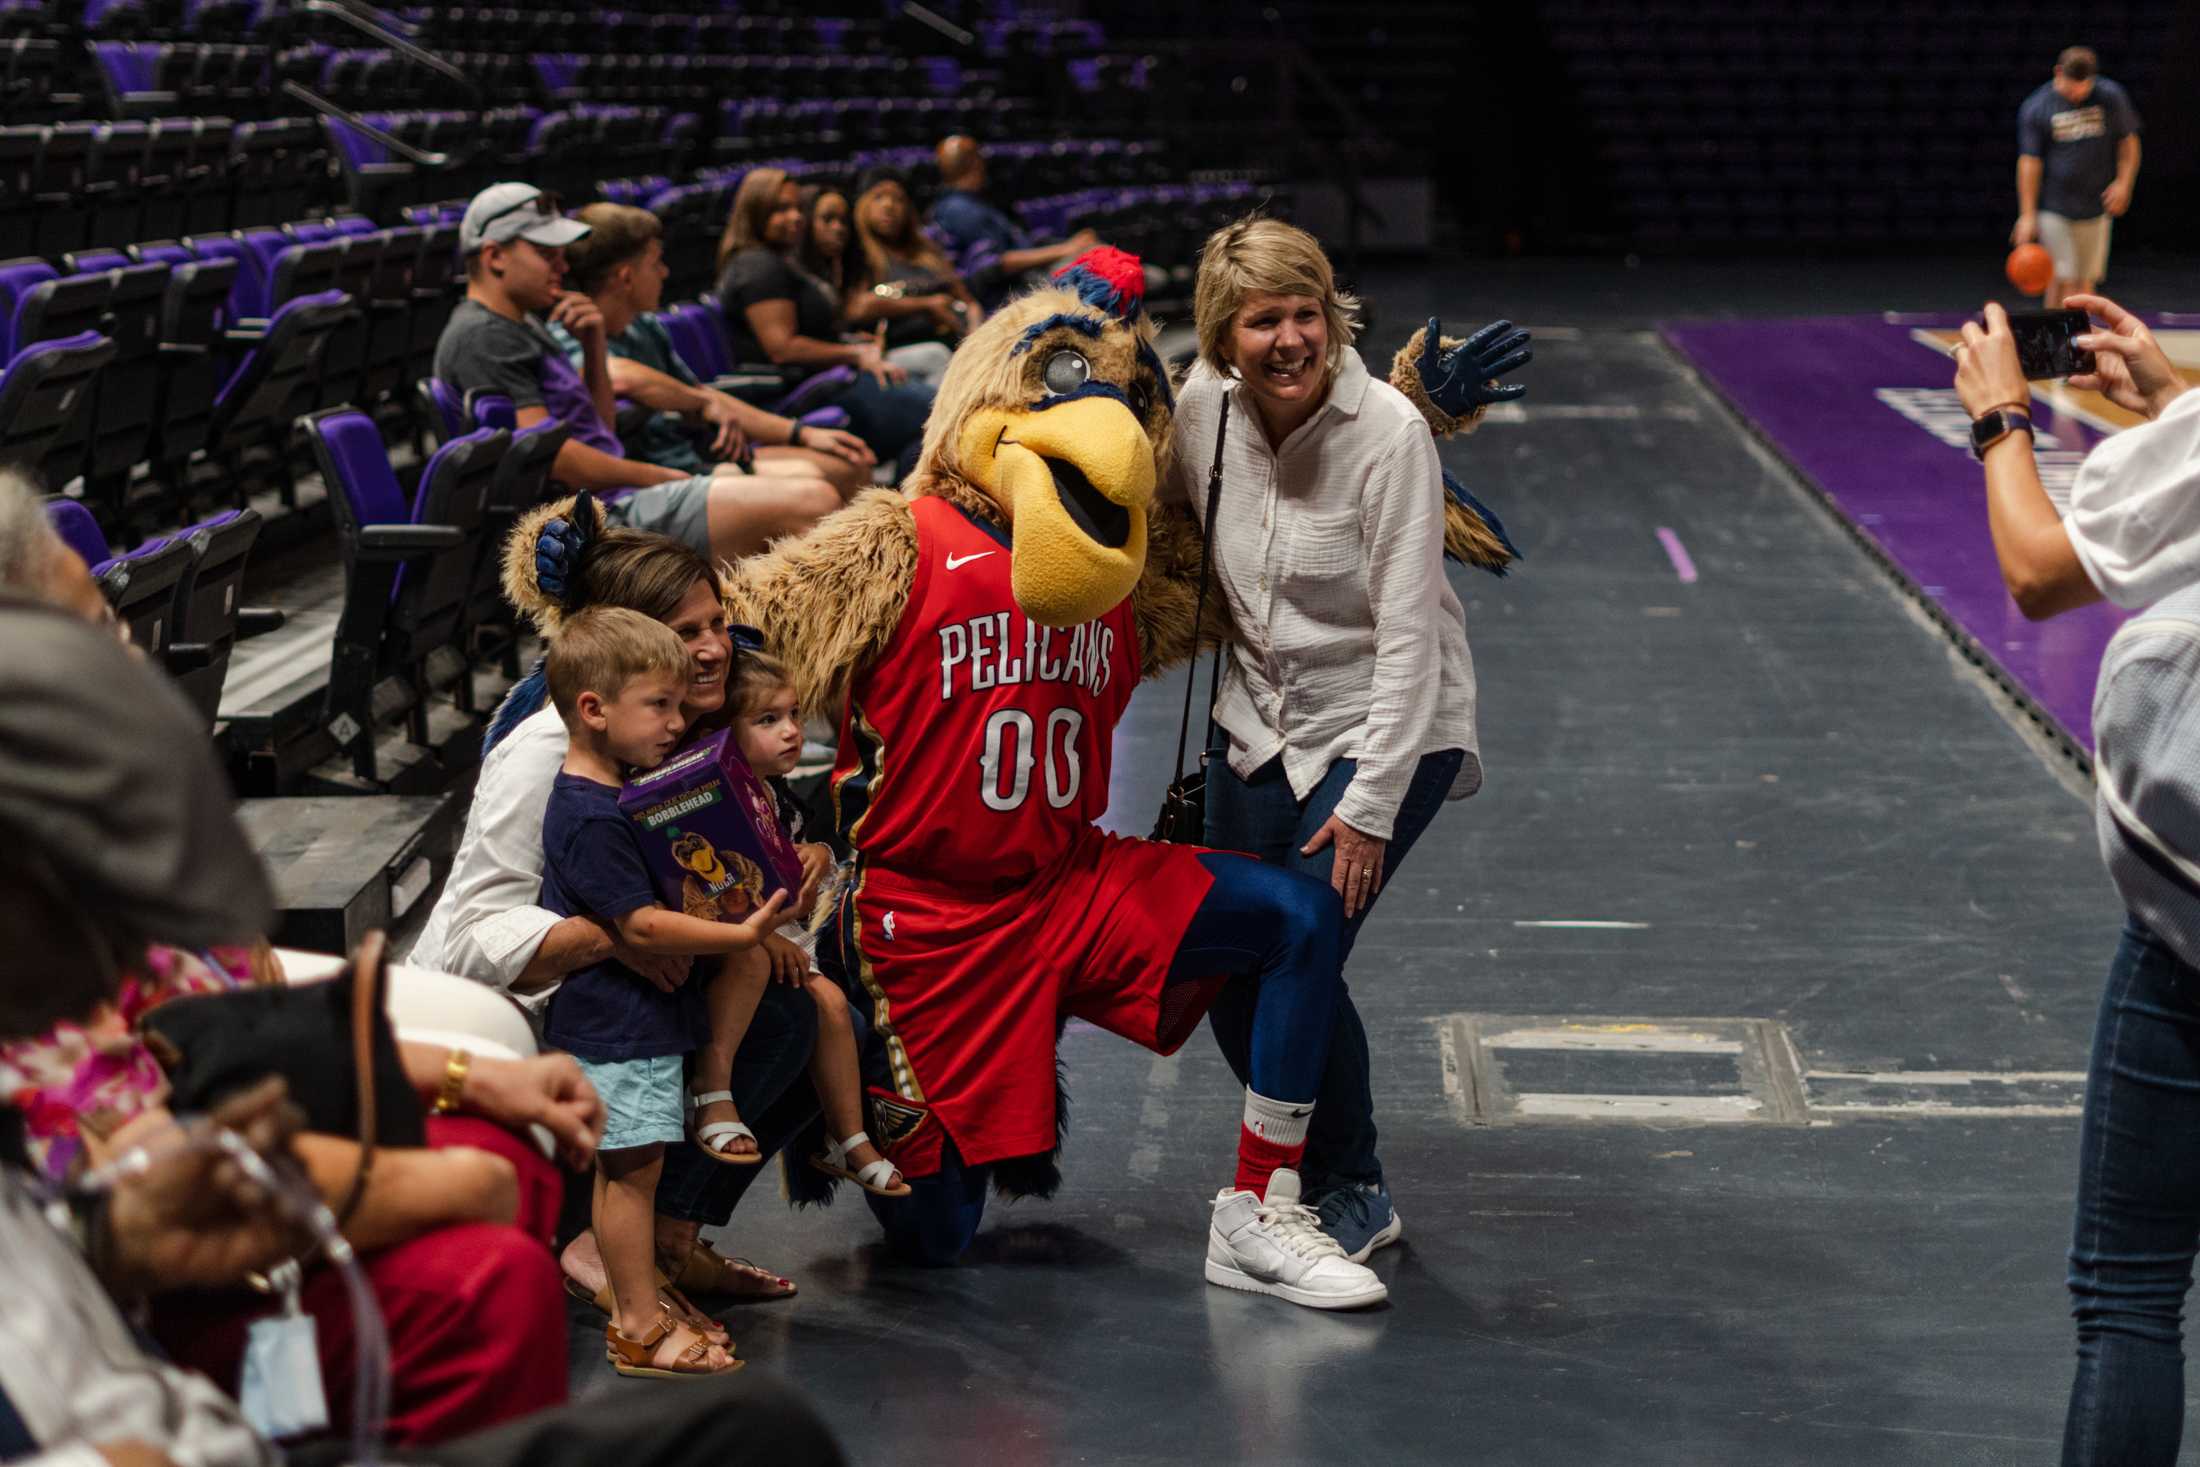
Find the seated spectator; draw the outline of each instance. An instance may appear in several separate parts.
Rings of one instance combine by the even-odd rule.
[[[539,672],[516,686],[497,716],[449,876],[410,956],[413,962],[461,974],[511,993],[539,1015],[565,976],[615,957],[632,970],[669,978],[685,965],[632,951],[591,918],[556,914],[541,905],[544,813],[570,741]],[[576,570],[568,610],[597,604],[632,609],[670,626],[689,651],[695,670],[681,711],[693,736],[722,727],[734,651],[716,577],[701,554],[664,536],[610,529],[597,538]],[[691,1143],[668,1146],[656,1200],[659,1263],[674,1286],[687,1292],[764,1299],[790,1296],[796,1287],[778,1274],[717,1252],[699,1236],[702,1225],[724,1226],[761,1168],[717,1165]],[[817,1007],[801,991],[774,984],[761,1001],[734,1059],[732,1103],[753,1130],[765,1158],[777,1151],[819,1112],[805,1075],[816,1039]],[[594,1239],[583,1233],[560,1262],[583,1298],[601,1295],[607,1283]],[[554,619],[540,629],[553,640],[560,624]],[[515,534],[534,538],[535,526],[525,521]]]
[[[804,219],[796,186],[781,169],[756,168],[746,176],[736,194],[718,250],[719,298],[737,360],[778,365],[798,379],[832,366],[855,366],[859,378],[831,400],[849,413],[850,428],[882,458],[893,459],[904,478],[916,462],[933,390],[908,382],[908,372],[887,361],[877,338],[840,339],[840,299],[823,282],[799,268]]]
[[[935,151],[943,190],[932,206],[931,223],[944,235],[953,254],[960,260],[982,245],[995,257],[992,267],[979,278],[979,298],[992,308],[1027,283],[1026,277],[1047,272],[1101,243],[1094,231],[1082,229],[1064,241],[1034,242],[1025,228],[985,199],[986,171],[982,149],[973,137],[957,134],[944,139]]]
[[[2023,614],[2038,620],[2105,598],[2129,610],[2145,606],[2200,578],[2200,391],[2192,391],[2143,322],[2104,296],[2073,294],[2065,305],[2087,311],[2106,324],[2074,339],[2079,349],[2094,352],[2097,371],[2067,379],[2074,389],[2096,391],[2148,421],[2106,439],[2087,456],[2071,486],[2067,506],[2057,506],[2044,488],[2034,456],[2028,407],[2031,396],[2002,307],[1986,305],[1984,327],[1967,323],[1957,353],[1956,391],[1983,431],[2000,435],[1978,448],[1983,461],[1990,530],[2006,586]]]
[[[752,456],[755,473],[799,479],[825,478],[844,498],[866,484],[875,458],[862,440],[841,430],[817,428],[763,410],[703,384],[673,348],[672,339],[656,315],[669,272],[664,262],[660,219],[646,209],[597,202],[576,215],[592,232],[566,248],[569,281],[595,303],[604,320],[614,393],[657,410],[638,433],[627,434],[627,450],[643,460],[691,474],[710,472],[714,461],[738,461]],[[577,372],[585,366],[585,349],[562,325],[550,326]],[[700,435],[712,454],[707,460],[697,442]]]
[[[896,354],[917,347],[950,347],[983,321],[984,311],[940,248],[919,230],[916,213],[902,180],[890,173],[871,181],[858,198],[854,210],[854,229],[859,248],[848,261],[843,295],[845,319],[858,328],[884,322],[889,360],[902,360],[915,375],[917,366]],[[936,350],[937,375],[944,375],[947,352]]]
[[[476,195],[461,221],[459,245],[466,263],[467,297],[455,308],[435,350],[434,374],[460,393],[487,391],[510,397],[523,428],[553,415],[572,429],[552,468],[557,482],[605,494],[606,513],[620,524],[667,533],[718,559],[733,559],[754,552],[781,535],[799,532],[840,505],[840,494],[821,479],[752,478],[730,464],[694,475],[629,458],[610,425],[617,416],[602,315],[587,295],[564,289],[565,247],[586,236],[587,226],[558,214],[553,201],[529,184],[503,182]],[[547,329],[546,321],[562,325],[583,347],[583,366],[577,373]]]
[[[246,939],[268,926],[273,902],[194,714],[104,636],[54,609],[15,601],[0,611],[0,863],[0,1039],[18,1039],[89,1019],[118,1000],[131,955],[165,942],[187,950]],[[0,1251],[10,1262],[11,1300],[0,1312],[0,1434],[9,1458],[133,1467],[275,1467],[284,1457],[249,1425],[237,1405],[203,1377],[150,1355],[116,1306],[181,1287],[226,1287],[303,1250],[303,1233],[220,1151],[153,1144],[145,1166],[126,1169],[110,1194],[64,1193],[55,1203],[69,1227],[50,1221],[46,1191],[28,1173],[17,1112],[0,1113]],[[616,1459],[627,1467],[731,1467],[740,1463],[836,1463],[842,1459],[815,1414],[779,1387],[736,1379],[660,1401],[641,1417],[571,1409],[539,1413],[497,1431],[442,1442],[431,1459],[448,1467],[551,1467]],[[477,1379],[512,1370],[514,1320],[475,1313],[462,1297],[429,1296],[433,1280],[405,1284],[448,1318],[446,1338],[463,1338],[467,1352],[444,1362],[446,1389],[519,1392],[528,1384]],[[278,1169],[295,1169],[299,1115],[273,1080],[232,1097],[208,1116]],[[566,1331],[554,1297],[542,1330],[562,1359]],[[390,1333],[400,1361],[413,1347],[396,1319]],[[80,731],[64,745],[51,736],[56,725]]]
[[[387,1148],[378,1154],[370,1186],[345,1223],[388,1319],[394,1345],[389,1433],[393,1441],[430,1443],[564,1400],[566,1352],[554,1326],[563,1318],[546,1248],[560,1193],[554,1169],[524,1136],[529,1123],[544,1122],[583,1165],[592,1150],[601,1107],[565,1055],[510,1062],[484,1055],[461,1060],[457,1113],[430,1118],[428,1148]],[[22,1113],[27,1158],[55,1182],[168,1126],[166,1076],[136,1031],[143,1014],[169,999],[282,979],[264,942],[256,949],[211,947],[190,952],[154,944],[117,955],[122,978],[114,1001],[32,1037],[0,1044],[0,1095]],[[0,474],[0,593],[29,596],[98,626],[105,604],[76,556],[48,526],[42,504],[23,479]],[[250,1322],[278,1306],[264,1294],[233,1290],[163,1303],[153,1325],[172,1355],[235,1390]],[[332,1382],[330,1405],[339,1425],[349,1408],[350,1307],[340,1275],[321,1266],[307,1272],[300,1303],[317,1321]],[[350,1188],[359,1146],[351,1138],[307,1134],[295,1138],[301,1161],[332,1204]],[[427,1100],[436,1098],[453,1058],[447,1048],[404,1044],[407,1074]],[[451,1370],[459,1359],[480,1363],[478,1374]]]
[[[847,256],[852,227],[846,197],[836,189],[807,184],[797,194],[805,223],[799,260],[802,269],[825,284],[836,298],[845,297]],[[950,348],[938,341],[888,347],[886,360],[904,369],[912,382],[936,388],[951,358]]]

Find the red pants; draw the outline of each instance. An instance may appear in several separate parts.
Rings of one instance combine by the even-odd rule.
[[[362,1261],[383,1314],[390,1343],[390,1408],[386,1437],[394,1445],[430,1445],[566,1401],[568,1328],[559,1271],[548,1245],[562,1196],[559,1172],[529,1141],[476,1117],[441,1117],[428,1120],[430,1146],[474,1146],[506,1157],[518,1171],[520,1206],[514,1225],[458,1223],[367,1255]],[[152,1330],[172,1358],[236,1392],[249,1324],[278,1307],[267,1296],[243,1291],[166,1295],[156,1304]],[[309,1270],[301,1294],[302,1308],[315,1319],[332,1431],[349,1430],[355,1355],[348,1296],[338,1271],[324,1263]]]

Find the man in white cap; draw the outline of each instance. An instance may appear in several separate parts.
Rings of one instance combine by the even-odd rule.
[[[505,182],[486,188],[471,201],[461,221],[459,246],[466,263],[467,294],[447,323],[435,353],[434,374],[458,392],[501,393],[513,402],[521,428],[554,417],[571,431],[553,466],[553,478],[571,489],[594,491],[614,524],[671,535],[714,559],[734,559],[761,549],[773,539],[801,532],[843,503],[838,491],[821,477],[750,477],[731,463],[694,475],[629,458],[612,427],[616,413],[603,318],[589,296],[565,289],[565,247],[589,234],[588,226],[560,214],[554,198],[527,183]],[[546,328],[545,320],[560,325],[583,348],[578,372]]]

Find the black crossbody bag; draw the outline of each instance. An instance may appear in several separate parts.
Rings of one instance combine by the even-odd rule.
[[[1217,645],[1211,667],[1207,716],[1196,767],[1187,774],[1185,763],[1190,715],[1196,683],[1196,662],[1188,678],[1175,762],[1175,777],[1166,791],[1151,839],[1170,843],[1201,844],[1204,840],[1204,791],[1214,708],[1222,669],[1223,647]],[[1225,400],[1209,477],[1202,540],[1202,563],[1193,626],[1194,648],[1204,609],[1204,602],[1212,570],[1212,548],[1222,475],[1229,411]]]

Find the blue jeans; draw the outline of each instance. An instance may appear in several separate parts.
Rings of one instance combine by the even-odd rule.
[[[2081,1135],[2080,1172],[2068,1281],[2078,1328],[2077,1365],[2066,1421],[2062,1460],[2066,1467],[2170,1467],[2177,1459],[2184,1417],[2183,1305],[2200,1245],[2200,973],[2131,916],[2109,970],[2092,1047]]]
[[[864,441],[881,460],[895,461],[898,474],[903,479],[912,471],[920,453],[924,428],[934,397],[934,389],[912,382],[885,388],[867,373],[859,373],[856,381],[831,401],[849,415],[848,430]]]
[[[817,1115],[820,1107],[806,1074],[816,1039],[816,1005],[805,991],[776,983],[768,986],[736,1054],[729,1088],[744,1122],[755,1131],[761,1152],[769,1159]],[[684,1141],[667,1147],[656,1197],[656,1212],[662,1217],[719,1226],[725,1225],[750,1183],[768,1169],[764,1165],[732,1166],[709,1159],[695,1145]]]
[[[1222,991],[1239,993],[1247,1014],[1249,1081],[1260,1094],[1286,1102],[1312,1098],[1322,1078],[1335,997],[1341,991],[1336,935],[1342,925],[1339,898],[1313,880],[1234,856],[1208,854],[1200,857],[1214,881],[1177,948],[1169,974],[1171,984],[1232,975]],[[892,1200],[866,1193],[866,1201],[884,1228],[890,1249],[905,1260],[935,1267],[952,1263],[968,1248],[982,1220],[992,1168],[965,1164],[949,1138],[937,1174],[910,1181],[912,1196]]]
[[[1218,732],[1207,764],[1205,844],[1245,852],[1267,863],[1329,883],[1335,859],[1334,844],[1309,857],[1299,853],[1335,810],[1357,770],[1356,760],[1337,760],[1303,803],[1294,797],[1279,756],[1243,780],[1227,764],[1227,736]],[[1307,1194],[1339,1184],[1381,1183],[1367,1035],[1346,984],[1340,980],[1325,1071],[1317,1096],[1301,1171]],[[1408,853],[1441,806],[1464,760],[1463,750],[1447,750],[1423,756],[1397,814],[1380,884],[1386,891]],[[1210,1008],[1209,1023],[1219,1048],[1241,1082],[1250,1083],[1254,1015],[1240,985],[1231,985]],[[1372,901],[1342,925],[1339,941],[1340,967],[1348,961],[1360,929],[1373,907]]]

